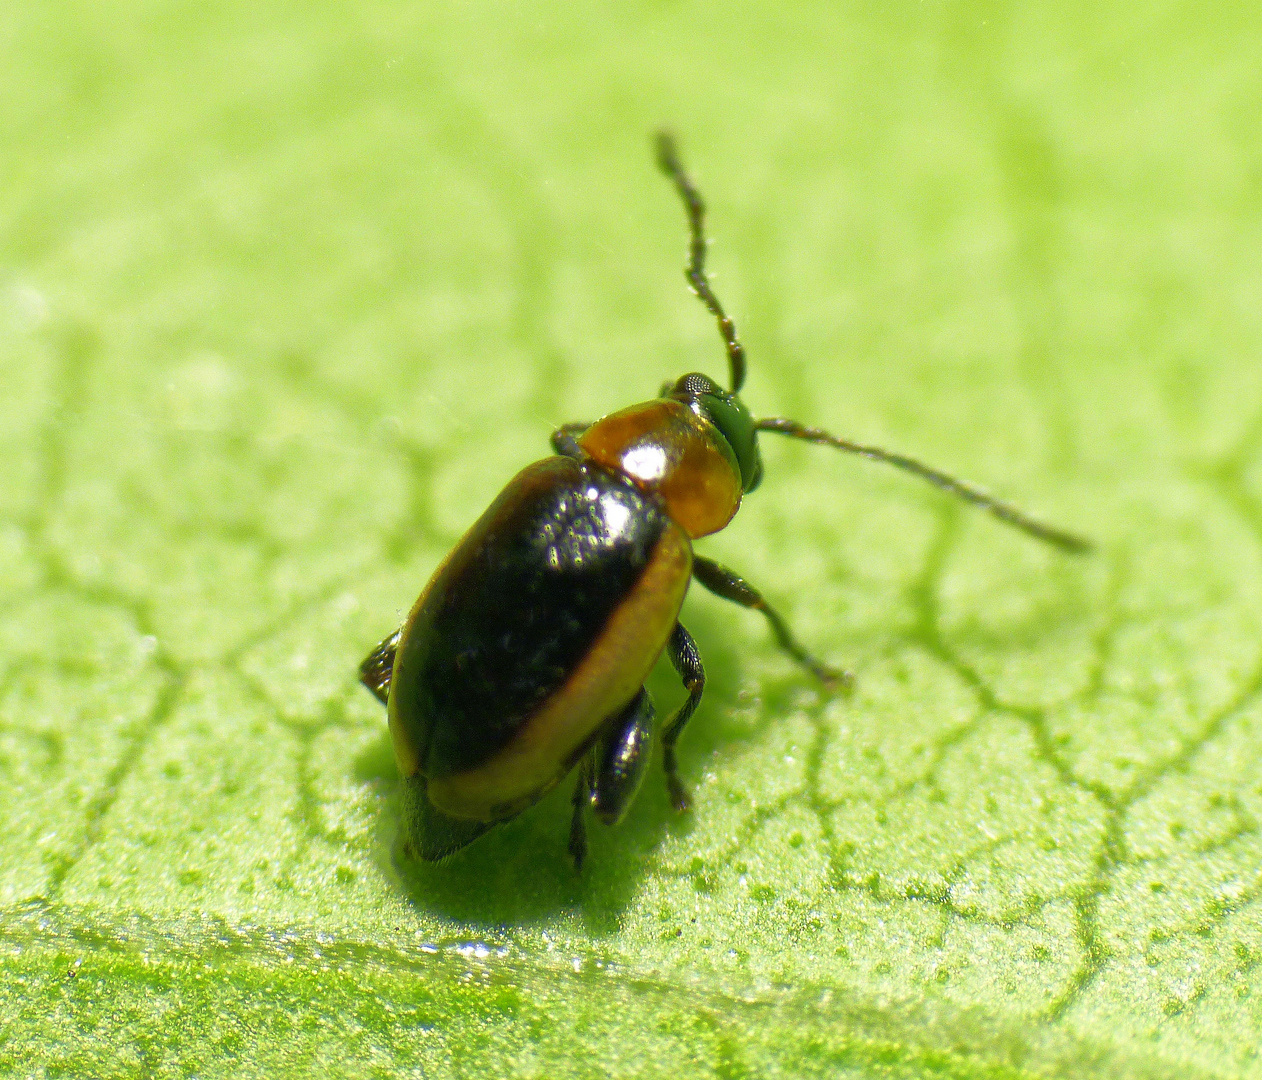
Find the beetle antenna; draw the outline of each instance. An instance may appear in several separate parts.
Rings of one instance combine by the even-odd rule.
[[[684,170],[679,160],[673,135],[669,131],[663,130],[656,134],[657,159],[660,168],[674,183],[685,206],[690,228],[690,261],[685,270],[685,275],[693,290],[715,317],[728,353],[733,394],[739,392],[745,380],[746,366],[744,349],[737,337],[733,321],[727,316],[709,284],[704,269],[706,245],[704,230],[705,205],[699,193]]]
[[[1038,521],[1011,505],[996,499],[979,489],[932,468],[910,457],[842,439],[818,428],[809,427],[786,418],[765,418],[754,421],[756,430],[774,432],[817,444],[829,446],[873,460],[889,464],[911,473],[963,500],[986,510],[1000,520],[1038,539],[1073,553],[1086,553],[1093,547],[1090,541]]]

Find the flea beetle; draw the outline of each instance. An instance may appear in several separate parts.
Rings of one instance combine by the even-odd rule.
[[[745,350],[705,276],[704,202],[681,166],[670,135],[657,135],[657,161],[682,198],[691,234],[686,279],[718,323],[729,361],[730,391],[698,372],[682,376],[653,400],[614,412],[591,424],[566,424],[552,435],[554,454],[519,471],[436,570],[401,628],[383,641],[361,664],[360,679],[388,709],[388,725],[402,780],[403,850],[427,860],[442,859],[533,804],[576,769],[568,850],[577,869],[586,854],[585,812],[612,826],[624,816],[644,777],[655,732],[655,708],[643,682],[664,649],[683,682],[688,697],[659,729],[670,802],[682,812],[690,802],[677,770],[676,741],[701,700],[706,675],[695,642],[677,618],[692,578],[718,596],[762,613],[780,647],[828,687],[845,686],[850,676],[817,660],[799,644],[780,615],[740,575],[694,552],[691,541],[723,529],[762,477],[758,433],[774,433],[836,448],[905,469],[1037,538],[1070,551],[1085,551],[1088,544],[911,458],[849,441],[785,418],[755,419],[738,395],[745,378]]]

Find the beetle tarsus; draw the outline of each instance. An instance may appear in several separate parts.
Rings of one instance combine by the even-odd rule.
[[[848,694],[853,691],[855,683],[854,675],[847,670],[828,667],[821,664],[818,669],[814,668],[811,669],[827,690],[832,693]]]
[[[591,796],[590,756],[585,756],[579,767],[577,781],[572,800],[573,810],[568,845],[568,852],[572,860],[576,873],[581,871],[587,852],[587,840],[584,813]]]
[[[692,804],[691,798],[686,788],[675,772],[675,757],[672,749],[669,758],[667,781],[668,795],[673,809],[680,813],[688,811]]]
[[[690,808],[691,800],[683,784],[679,779],[675,745],[680,734],[701,701],[705,683],[704,667],[694,640],[681,623],[677,623],[666,648],[672,664],[681,678],[689,696],[664,726],[662,738],[664,766],[670,799],[675,809],[681,812]]]

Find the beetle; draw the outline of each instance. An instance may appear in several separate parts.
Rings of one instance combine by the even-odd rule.
[[[655,704],[642,684],[663,650],[681,678],[688,696],[659,729],[666,783],[675,810],[687,810],[690,798],[678,774],[676,742],[701,701],[706,676],[695,642],[678,618],[691,579],[722,598],[763,613],[780,648],[828,687],[845,687],[851,676],[821,662],[802,647],[778,612],[740,575],[693,551],[692,541],[723,529],[763,477],[758,434],[773,433],[828,446],[896,466],[992,513],[1006,523],[1070,552],[1087,551],[1089,544],[912,458],[852,442],[786,418],[755,418],[739,397],[747,366],[744,350],[705,273],[704,203],[680,162],[672,136],[663,132],[656,139],[657,163],[678,191],[686,212],[691,240],[686,280],[717,321],[728,359],[730,390],[695,372],[663,386],[660,397],[613,413],[591,424],[566,424],[552,434],[553,455],[518,472],[437,569],[402,625],[362,661],[359,678],[387,708],[389,731],[402,779],[401,833],[404,851],[427,860],[442,859],[522,812],[577,769],[568,850],[578,870],[587,852],[585,813],[611,826],[623,818],[642,783],[655,733]]]

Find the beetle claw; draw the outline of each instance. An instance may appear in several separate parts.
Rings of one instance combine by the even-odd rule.
[[[822,666],[815,673],[822,683],[825,689],[831,693],[840,693],[848,695],[853,691],[855,684],[854,675],[849,671]]]
[[[568,852],[573,862],[576,874],[581,871],[587,852],[587,842],[585,826],[580,815],[577,811],[572,819],[568,848]]]

